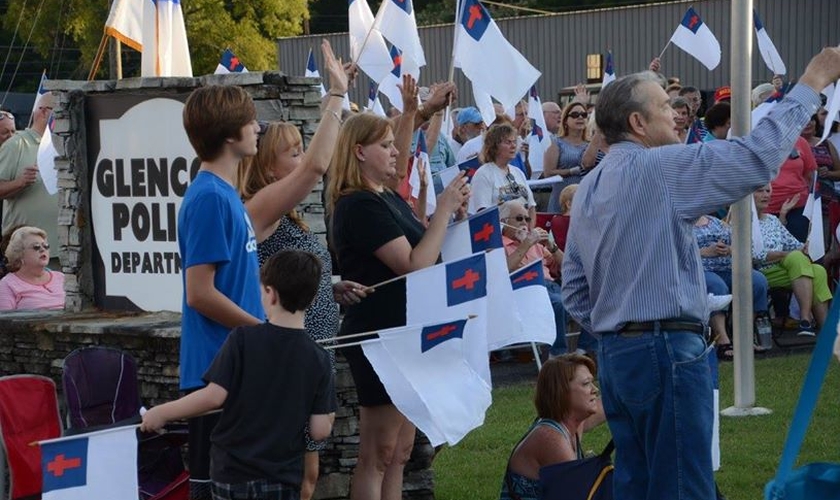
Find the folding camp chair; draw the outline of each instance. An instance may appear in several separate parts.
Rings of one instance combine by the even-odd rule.
[[[140,422],[140,402],[136,362],[130,355],[117,349],[96,346],[78,349],[72,352],[65,358],[62,378],[68,409],[68,433],[93,430],[92,428]],[[185,442],[184,436],[158,435],[153,433],[140,435],[138,446],[138,475],[141,499],[172,500],[183,497],[176,496],[178,488],[168,489],[176,483],[184,471],[183,461],[178,447]]]
[[[49,378],[36,375],[13,375],[0,378],[0,436],[9,471],[10,481],[9,500],[33,500],[41,498],[42,479],[41,448],[30,444],[36,441],[61,437],[61,422],[59,414],[55,383]]]

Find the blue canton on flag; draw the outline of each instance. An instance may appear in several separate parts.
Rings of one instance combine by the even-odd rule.
[[[392,46],[390,50],[391,60],[392,58],[393,66],[391,72],[395,77],[401,77],[401,69],[402,61],[401,52],[396,46]]]
[[[477,170],[482,164],[477,156],[458,164],[459,169],[466,172],[469,180],[471,181],[473,176]]]
[[[681,22],[681,26],[682,25],[696,34],[697,32],[703,24],[703,22],[698,14],[694,10],[691,6],[686,12]]]
[[[542,260],[535,260],[533,263],[516,271],[510,275],[511,282],[513,290],[517,290],[528,286],[541,285],[545,285]]]
[[[226,49],[222,54],[220,64],[226,68],[231,72],[241,72],[246,68],[239,59],[230,49]]]
[[[468,221],[470,232],[470,236],[472,253],[476,253],[497,248],[503,248],[501,231],[498,214],[498,210],[485,210],[473,216]]]
[[[421,334],[421,352],[424,353],[436,346],[448,340],[456,338],[462,338],[463,336],[466,320],[459,320],[453,322],[442,324],[427,326],[422,329]]]
[[[476,0],[465,0],[464,6],[462,7],[463,11],[461,19],[461,23],[464,27],[467,33],[476,41],[480,40],[490,23],[491,18],[489,14],[483,6]]]
[[[307,71],[314,72],[318,72],[318,70],[314,56],[313,51],[310,49],[308,56],[307,64],[306,67]]]
[[[484,254],[479,254],[446,265],[447,301],[446,305],[450,307],[486,296],[487,289],[486,272],[486,266]]]
[[[87,485],[88,438],[78,438],[42,446],[43,493],[56,490]]]

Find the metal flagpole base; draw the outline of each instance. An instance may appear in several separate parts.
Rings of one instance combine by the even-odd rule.
[[[721,411],[720,414],[727,417],[741,417],[754,416],[769,415],[773,413],[771,409],[760,407],[753,407],[743,408],[732,406]]]

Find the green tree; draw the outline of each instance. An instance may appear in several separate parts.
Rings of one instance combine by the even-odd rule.
[[[247,1],[219,0],[185,0],[181,2],[192,60],[193,73],[197,75],[212,73],[223,50],[229,47],[251,71],[277,68],[275,38],[302,34],[302,21],[309,17],[307,0],[251,0]],[[77,46],[81,53],[81,64],[89,68],[95,56],[109,11],[109,2],[105,0],[9,0],[3,26],[7,32],[12,32],[19,21],[18,38],[25,40],[32,29],[31,44],[42,56],[48,57],[57,39],[63,35],[69,38],[68,45]],[[130,54],[124,71],[126,76],[138,76],[139,57]],[[107,60],[100,68],[98,76],[105,76],[107,72]]]

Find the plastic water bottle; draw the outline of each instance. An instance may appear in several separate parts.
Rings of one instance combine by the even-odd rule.
[[[763,349],[769,349],[773,347],[772,332],[772,326],[769,318],[763,316],[756,319],[756,328],[759,346]]]

